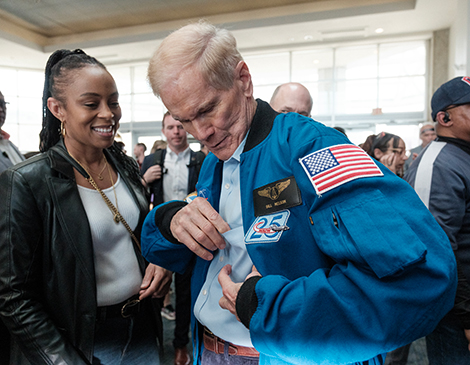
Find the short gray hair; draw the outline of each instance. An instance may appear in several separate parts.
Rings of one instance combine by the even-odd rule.
[[[197,67],[206,83],[218,90],[229,90],[233,85],[235,68],[243,58],[237,49],[235,37],[227,30],[218,28],[204,20],[197,23],[186,25],[165,38],[150,60],[148,71],[148,79],[155,95],[160,96],[161,89],[177,71],[178,75],[183,69],[193,66]]]

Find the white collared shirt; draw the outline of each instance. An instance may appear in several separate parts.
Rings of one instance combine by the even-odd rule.
[[[188,193],[188,179],[189,175],[188,166],[190,163],[190,148],[189,146],[184,151],[177,154],[167,147],[164,163],[164,171],[167,171],[163,176],[163,196],[164,202],[172,200],[184,200]]]
[[[194,309],[194,313],[199,322],[205,326],[218,337],[234,344],[249,347],[253,347],[248,329],[241,323],[227,310],[220,308],[219,301],[223,295],[221,287],[218,281],[218,275],[223,267],[228,264],[232,265],[232,272],[231,277],[234,282],[243,282],[252,269],[253,264],[248,254],[245,246],[242,219],[240,192],[240,157],[246,142],[246,137],[234,153],[231,158],[224,162],[219,214],[229,225],[231,230],[223,234],[227,244],[225,249],[216,252],[208,270],[205,282],[197,298]]]

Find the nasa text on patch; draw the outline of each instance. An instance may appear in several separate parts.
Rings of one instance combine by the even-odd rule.
[[[369,155],[359,147],[352,145],[343,144],[345,145],[336,145],[319,150],[303,157],[299,161],[307,174],[317,194],[320,195],[328,191],[355,179],[367,177],[380,176],[384,175]]]
[[[258,243],[266,243],[277,242],[285,231],[289,230],[287,224],[290,213],[288,209],[274,213],[258,217],[247,232],[245,236],[245,241],[247,244]]]
[[[259,216],[268,214],[302,204],[301,195],[294,176],[291,176],[268,184],[254,190],[253,195],[254,208],[255,216]]]

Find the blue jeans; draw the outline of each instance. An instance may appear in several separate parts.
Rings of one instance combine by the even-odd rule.
[[[233,356],[228,354],[229,345],[226,341],[224,349],[224,354],[217,354],[211,351],[209,351],[204,348],[201,358],[201,365],[259,365],[259,358],[255,357]]]
[[[159,365],[160,361],[155,330],[149,317],[153,315],[152,313],[145,314],[141,312],[134,318],[108,318],[102,321],[97,322],[95,333],[93,361],[92,365]]]
[[[470,353],[468,349],[469,344],[465,336],[464,331],[456,317],[449,313],[438,325],[432,333],[426,337],[426,341],[429,365],[466,365],[470,364]]]

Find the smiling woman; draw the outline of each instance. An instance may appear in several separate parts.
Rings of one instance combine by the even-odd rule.
[[[136,162],[115,146],[114,140],[121,116],[118,92],[113,78],[100,62],[81,51],[60,50],[53,53],[47,64],[43,98],[43,124],[40,147],[43,153],[8,170],[0,176],[0,200],[6,203],[0,207],[0,261],[9,263],[0,267],[0,306],[1,318],[12,334],[11,364],[56,362],[79,364],[159,364],[157,339],[160,310],[153,308],[152,295],[163,296],[170,283],[166,271],[154,265],[147,265],[141,254],[139,238],[141,226],[148,211],[148,203]]]

